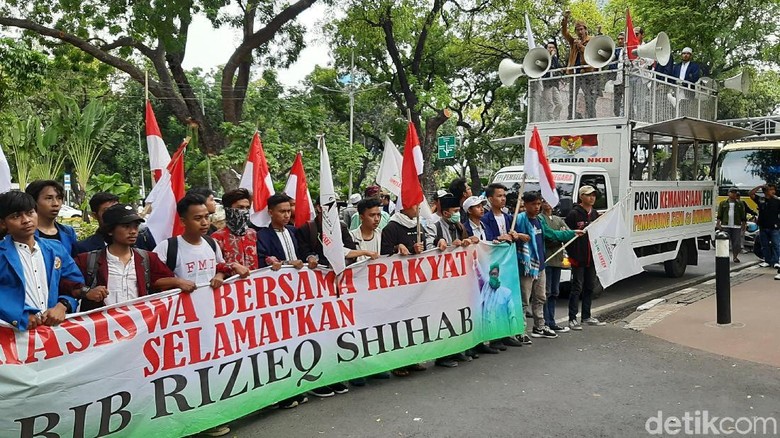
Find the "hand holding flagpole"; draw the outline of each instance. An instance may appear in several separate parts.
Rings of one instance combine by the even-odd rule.
[[[423,202],[424,196],[419,177],[423,171],[423,158],[419,140],[416,130],[411,118],[411,110],[407,108],[408,124],[403,155],[401,182],[401,201],[403,210],[418,206]],[[418,210],[417,219],[417,244],[421,244],[421,234],[420,216]]]

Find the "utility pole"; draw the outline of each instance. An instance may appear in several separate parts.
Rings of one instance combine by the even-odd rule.
[[[354,117],[354,97],[355,93],[354,80],[354,49],[352,49],[351,56],[350,76],[349,87],[350,115],[349,152],[351,157],[353,143]],[[349,175],[349,180],[348,197],[351,197],[353,188],[353,171],[352,166],[350,166]]]

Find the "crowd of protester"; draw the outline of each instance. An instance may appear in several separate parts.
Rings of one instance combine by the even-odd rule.
[[[116,196],[104,192],[94,194],[88,203],[99,228],[93,235],[78,242],[73,228],[56,221],[65,190],[57,181],[34,181],[24,192],[12,191],[0,195],[0,223],[6,234],[0,246],[0,318],[19,330],[29,330],[41,325],[58,325],[70,312],[94,310],[165,290],[179,289],[188,294],[207,284],[215,289],[234,274],[245,278],[253,270],[266,267],[277,270],[286,265],[298,269],[330,265],[323,251],[321,208],[315,203],[315,218],[296,229],[294,201],[283,193],[268,197],[270,225],[256,228],[250,221],[253,195],[245,189],[230,190],[223,195],[224,227],[218,228],[211,222],[217,207],[212,191],[200,188],[190,190],[177,204],[177,212],[184,229],[181,235],[156,243],[134,207],[120,203]],[[532,323],[530,332],[478,344],[465,352],[437,359],[434,365],[453,368],[482,354],[497,354],[507,348],[533,344],[531,338],[557,339],[559,333],[605,324],[590,316],[590,300],[597,281],[586,238],[577,240],[569,251],[573,278],[569,306],[569,325],[560,326],[555,323],[555,308],[563,254],[546,261],[563,243],[585,233],[581,230],[599,216],[593,207],[597,192],[587,185],[579,190],[580,202],[565,219],[552,215],[552,208],[535,191],[522,194],[523,209],[515,221],[506,207],[506,186],[491,183],[483,196],[474,196],[465,178],[459,178],[433,196],[432,217],[419,218],[419,206],[396,209],[388,194],[376,186],[369,186],[361,196],[353,196],[342,215],[343,256],[348,264],[396,254],[401,256],[487,242],[516,242],[523,306]],[[348,392],[348,381],[317,389],[308,393],[322,398]],[[293,408],[308,400],[305,393],[277,403],[279,408]],[[391,371],[398,378],[427,368],[422,363]],[[363,386],[372,378],[390,378],[390,372],[350,381],[353,386]],[[230,433],[226,425],[203,432],[211,437]],[[580,298],[582,302],[582,319],[578,319]]]

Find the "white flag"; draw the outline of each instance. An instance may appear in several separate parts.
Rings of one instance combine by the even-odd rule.
[[[605,288],[623,279],[644,271],[636,256],[629,239],[629,231],[625,218],[626,211],[625,202],[621,201],[618,205],[614,207],[587,227],[587,234],[590,243],[594,265],[601,284]]]
[[[525,17],[526,31],[527,41],[529,50],[535,48],[536,46],[535,40],[531,29],[530,21],[529,17],[527,13],[525,13]]]
[[[331,267],[337,275],[341,274],[345,269],[345,253],[342,238],[341,227],[331,169],[328,152],[324,140],[324,136],[320,136],[319,140],[320,158],[320,203],[322,210],[322,237],[323,253],[328,260]]]
[[[1,146],[0,149],[0,193],[4,193],[10,191],[12,186],[11,179],[11,173],[10,169],[9,164],[3,151]]]
[[[401,199],[401,173],[403,157],[391,140],[386,135],[385,142],[385,146],[376,179],[376,182],[381,186],[397,197],[396,204],[398,209],[402,204]],[[432,217],[432,212],[426,198],[425,197],[420,207],[420,217],[424,219],[428,219]]]

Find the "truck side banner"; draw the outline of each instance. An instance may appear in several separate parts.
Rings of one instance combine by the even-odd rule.
[[[348,267],[339,279],[331,271],[285,268],[276,272],[266,269],[253,272],[249,278],[232,281],[214,290],[204,286],[189,294],[172,291],[73,316],[60,325],[21,333],[7,326],[0,327],[0,437],[90,437],[114,434],[118,436],[181,437],[230,421],[307,390],[461,352],[483,341],[521,333],[524,329],[515,246],[483,244],[443,252],[431,251],[415,256],[384,258]]]

